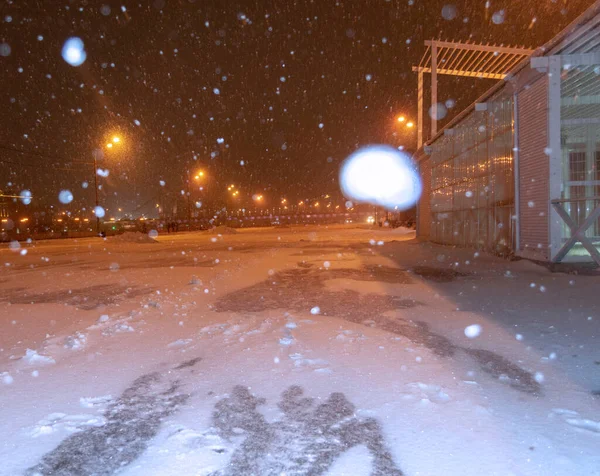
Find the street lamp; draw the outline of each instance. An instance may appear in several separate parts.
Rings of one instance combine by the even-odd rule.
[[[94,182],[95,190],[95,208],[94,212],[96,216],[96,232],[99,233],[100,231],[100,218],[97,213],[99,205],[98,188],[98,182],[97,178],[98,174],[97,160],[100,150],[97,149],[93,151]],[[107,143],[106,146],[109,150],[113,147],[113,143],[120,143],[120,139],[118,136],[114,136],[111,142]]]
[[[191,204],[191,200],[190,181],[190,177],[191,173],[188,169],[188,177],[186,181],[187,189],[188,214],[188,226],[191,226],[192,211]],[[193,177],[195,181],[201,181],[205,176],[205,172],[199,169]]]
[[[404,116],[400,116],[397,118],[397,122],[402,123],[406,121],[404,120],[406,120]]]

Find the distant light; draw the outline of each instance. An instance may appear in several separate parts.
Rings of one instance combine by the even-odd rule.
[[[112,148],[113,146],[113,144],[111,143],[107,143],[106,147],[108,148]]]
[[[401,123],[404,122],[406,121],[404,120],[406,120],[404,116],[399,116],[397,119],[397,121]]]
[[[119,143],[120,142],[120,138],[118,136],[114,136],[116,137],[113,137],[112,141],[115,143]]]
[[[409,122],[405,125],[409,128],[410,128],[414,127],[414,123],[411,121]]]
[[[343,164],[340,173],[340,182],[343,194],[347,197],[359,202],[366,202],[390,208],[407,209],[413,206],[418,200],[422,191],[421,181],[413,163],[409,156],[389,146],[370,146],[361,149],[351,155]]]
[[[72,37],[67,40],[64,44],[62,50],[62,56],[64,60],[72,66],[78,67],[85,62],[87,56],[84,47],[84,43],[80,38],[76,37]]]

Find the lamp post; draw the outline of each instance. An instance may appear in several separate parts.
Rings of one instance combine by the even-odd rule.
[[[186,182],[187,188],[187,194],[188,222],[188,226],[191,226],[192,213],[191,202],[190,178],[191,173],[188,168],[188,174]],[[194,176],[194,180],[198,182],[203,179],[205,175],[204,171],[199,170]]]
[[[96,216],[96,233],[100,234],[100,218],[97,213],[98,213],[99,203],[99,197],[98,192],[99,192],[97,175],[98,176],[97,160],[100,150],[96,148],[93,152],[94,182],[95,194],[95,206],[94,213]],[[113,146],[113,144],[119,144],[121,141],[120,137],[114,136],[111,142],[108,142],[106,146],[110,150]]]
[[[94,213],[96,216],[96,233],[99,234],[100,232],[100,219],[97,213],[99,205],[98,189],[97,172],[97,159],[98,151],[97,149],[93,151],[93,158],[94,176],[95,198],[95,206]]]

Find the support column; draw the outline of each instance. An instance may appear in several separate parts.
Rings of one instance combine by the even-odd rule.
[[[431,89],[431,132],[432,138],[436,135],[437,131],[437,116],[438,110],[437,106],[438,102],[437,89],[437,46],[435,42],[432,42],[431,51],[431,82],[432,80]]]
[[[561,248],[562,242],[562,219],[550,202],[562,198],[563,187],[562,166],[561,135],[561,80],[560,76],[561,70],[561,60],[560,56],[550,56],[548,63],[548,147],[549,171],[549,200],[548,204],[549,224],[550,260],[554,261],[556,255]]]
[[[417,121],[418,129],[418,143],[417,145],[419,149],[423,144],[423,71],[419,68],[418,75],[418,117]]]
[[[520,202],[520,181],[519,160],[520,156],[519,127],[519,107],[518,103],[519,99],[519,95],[516,91],[513,95],[513,166],[514,188],[514,219],[513,223],[514,231],[514,240],[513,245],[516,252],[520,252],[520,215],[521,211]]]

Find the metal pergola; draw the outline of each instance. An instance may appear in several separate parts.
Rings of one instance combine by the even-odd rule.
[[[431,137],[435,136],[437,132],[438,103],[437,78],[438,74],[462,77],[499,80],[504,79],[509,71],[524,58],[532,54],[534,50],[521,47],[517,47],[467,43],[436,40],[425,40],[426,50],[418,66],[412,67],[413,71],[418,73],[418,147],[423,146],[423,73],[431,73]]]

